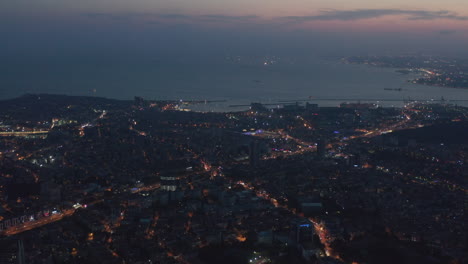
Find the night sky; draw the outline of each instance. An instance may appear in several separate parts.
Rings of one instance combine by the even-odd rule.
[[[285,1],[275,0],[237,1],[210,0],[42,0],[2,0],[0,4],[0,33],[3,40],[0,44],[0,56],[71,56],[83,54],[143,54],[152,53],[209,54],[213,52],[240,51],[260,52],[266,49],[273,52],[302,52],[306,50],[325,52],[340,50],[346,52],[442,52],[462,53],[468,42],[468,3],[464,0],[426,0],[405,0],[383,1],[357,0],[350,1],[324,0],[315,1],[297,0]]]

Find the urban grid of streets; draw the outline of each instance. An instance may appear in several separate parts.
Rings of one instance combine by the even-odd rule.
[[[408,104],[400,110],[401,119],[370,130],[363,130],[361,134],[337,139],[333,141],[327,142],[326,148],[332,152],[339,153],[343,156],[352,155],[342,151],[344,146],[355,140],[376,137],[396,131],[425,127],[422,123],[417,121],[413,121],[411,117],[415,104]],[[79,209],[73,208],[62,208],[62,210],[47,217],[43,217],[39,219],[22,223],[22,225],[10,227],[3,231],[4,235],[9,236],[14,235],[46,225],[55,222],[59,221],[74,214],[76,210],[91,210],[94,204],[101,202],[103,194],[96,193],[90,198],[95,199]],[[318,151],[315,143],[305,141],[290,135],[282,129],[268,131],[266,130],[261,133],[252,133],[250,136],[267,139],[277,138],[297,143],[298,149],[293,151],[280,151],[274,152],[269,156],[263,158],[268,159],[283,158],[302,155],[306,153]],[[278,199],[258,185],[254,182],[245,180],[236,182],[245,188],[254,191],[257,196],[270,202],[276,207],[280,207],[286,209],[295,214],[295,210],[290,210],[286,204],[281,204]],[[328,231],[325,226],[320,224],[320,221],[313,218],[308,219],[314,224],[315,230],[321,242],[325,247],[325,253],[329,256],[340,259],[338,255],[333,254],[329,239]],[[204,171],[207,175],[220,175],[218,166],[213,166],[203,158],[203,153],[197,153],[192,149],[185,147],[185,151],[203,165]],[[106,199],[121,199],[125,197],[125,193],[132,194],[151,191],[159,188],[161,184],[154,184],[125,190],[125,192]],[[96,126],[98,121],[106,118],[106,111],[103,111],[97,118],[80,126],[80,136],[84,128]],[[6,136],[23,136],[29,134],[43,134],[45,131],[20,132],[4,132]],[[306,128],[312,129],[313,125],[302,116],[298,115],[295,117],[301,121]],[[150,131],[137,130],[131,122],[130,129],[142,136],[151,135]],[[51,149],[48,147],[17,158],[20,160],[26,159],[41,152],[41,151]],[[244,161],[232,161],[229,165],[241,164]],[[173,110],[169,103],[168,105],[162,109]],[[456,186],[457,189],[466,192],[464,188],[460,186]],[[177,259],[181,262],[186,261],[181,257]],[[111,233],[113,227],[107,227]],[[148,230],[150,234],[155,231]],[[197,171],[191,173],[201,173]],[[113,251],[113,255],[118,254]],[[380,168],[382,171],[386,168]]]

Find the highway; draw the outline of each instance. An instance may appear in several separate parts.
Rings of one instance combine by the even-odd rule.
[[[6,236],[9,236],[24,232],[33,229],[52,223],[61,220],[65,217],[73,215],[75,211],[75,209],[68,209],[63,211],[60,213],[50,215],[52,216],[42,218],[38,220],[34,221],[25,222],[21,225],[11,227],[5,230],[2,234]]]
[[[48,131],[12,131],[10,132],[0,132],[0,136],[24,136],[35,135],[39,135],[43,134],[44,135],[50,132]]]
[[[19,225],[10,227],[1,232],[0,235],[9,236],[24,232],[30,230],[52,223],[59,221],[66,217],[73,215],[76,211],[76,209],[72,208],[70,209],[64,209],[61,213],[52,214],[49,216],[38,219],[39,220],[25,222]],[[144,191],[150,191],[160,188],[160,183],[151,185],[145,186],[135,189],[129,190],[129,193],[134,194]],[[87,207],[81,207],[84,208],[89,208],[93,205],[104,201],[102,199],[98,199],[92,202],[87,203]]]

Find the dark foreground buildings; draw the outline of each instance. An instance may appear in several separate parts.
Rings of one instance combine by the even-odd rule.
[[[231,113],[201,113],[181,111],[181,102],[136,100],[120,101],[97,98],[45,95],[31,96],[0,102],[0,263],[387,263],[463,263],[467,261],[466,199],[468,170],[467,109],[455,105],[410,103],[403,108],[381,108],[359,104],[334,107],[303,106],[296,104],[285,109],[268,109],[260,105],[248,111]]]

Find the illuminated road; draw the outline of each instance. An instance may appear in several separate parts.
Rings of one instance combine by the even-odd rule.
[[[330,246],[331,242],[332,242],[327,229],[320,223],[316,220],[312,218],[307,219],[312,222],[314,226],[315,231],[319,238],[321,243],[324,245],[326,255],[336,259],[342,259],[338,255],[334,254],[332,249]],[[255,187],[249,183],[243,181],[239,181],[236,183],[242,185],[246,189],[250,189],[248,190],[255,191],[257,197],[270,201],[270,203],[276,207],[283,208],[296,215],[300,216],[294,209],[290,209],[287,205],[278,203],[277,199],[274,198],[268,193],[264,190],[255,190]]]
[[[345,144],[345,141],[361,138],[370,138],[378,136],[398,130],[417,128],[422,127],[421,125],[408,125],[411,120],[410,116],[403,111],[403,115],[407,118],[403,120],[395,123],[372,131],[368,131],[364,134],[347,138],[340,141],[329,144],[329,148],[333,148]],[[340,256],[337,255],[330,246],[334,239],[329,234],[329,232],[325,226],[320,222],[312,218],[307,219],[313,223],[315,231],[324,247],[325,254],[330,257],[341,260]],[[301,148],[296,151],[275,153],[266,159],[275,158],[279,156],[291,156],[306,153],[304,152],[316,151],[316,146],[313,144],[299,140],[288,135],[282,131],[277,132],[282,137],[286,139],[295,141]],[[271,202],[274,206],[283,208],[297,215],[297,212],[293,209],[288,208],[285,204],[279,204],[278,200],[273,197],[264,190],[255,189],[250,183],[239,181],[237,183],[243,186],[247,189],[254,191],[258,197],[262,198]],[[310,127],[310,124],[304,122],[304,126]],[[301,147],[303,146],[311,146],[309,147]]]
[[[150,191],[160,188],[160,184],[158,182],[157,184],[149,185],[150,186],[145,186],[138,188],[132,189],[131,192],[135,194],[136,193],[142,192],[145,191]]]
[[[9,236],[24,232],[52,223],[62,220],[65,217],[70,216],[74,214],[77,209],[71,209],[66,209],[61,212],[62,213],[52,214],[48,217],[44,217],[38,220],[25,222],[20,225],[8,228],[2,232],[0,234],[7,236]],[[145,191],[151,191],[159,188],[161,184],[155,184],[146,186],[130,190],[130,193],[134,194]],[[83,208],[88,208],[93,205],[104,201],[105,200],[100,199],[87,203],[87,207],[80,207]]]
[[[408,124],[411,120],[410,116],[403,112],[406,118],[403,120],[395,123],[372,131],[368,131],[364,134],[347,138],[329,145],[329,147],[333,148],[340,145],[347,144],[343,141],[347,141],[360,138],[370,138],[378,136],[398,130],[408,129],[422,127],[419,125],[413,125],[409,126]],[[330,245],[333,239],[331,238],[327,229],[323,224],[312,218],[307,219],[313,223],[315,231],[324,247],[325,254],[336,259],[342,259],[334,253]],[[302,154],[307,152],[316,151],[316,146],[313,144],[299,140],[288,135],[281,130],[277,133],[283,138],[295,141],[301,148],[296,151],[275,153],[266,159],[272,159],[281,156],[290,156]],[[258,197],[262,198],[271,202],[274,206],[283,208],[297,215],[297,212],[283,204],[279,204],[277,199],[274,198],[264,190],[257,190],[249,183],[241,181],[237,182],[245,188],[254,191]],[[311,126],[307,123],[304,123],[304,126]],[[301,147],[303,146],[310,146],[308,147]],[[257,136],[262,136],[258,135],[254,135]]]
[[[252,136],[260,138],[268,139],[275,138],[280,138],[293,141],[297,144],[299,149],[294,151],[290,151],[274,152],[269,156],[267,157],[262,158],[266,160],[270,159],[274,159],[281,156],[282,157],[291,156],[301,154],[303,154],[307,152],[312,152],[316,151],[316,147],[314,143],[307,142],[291,136],[286,133],[282,130],[277,130],[279,131],[265,131],[262,133],[257,133],[252,135]]]
[[[52,216],[42,218],[38,220],[26,222],[21,225],[9,228],[1,233],[4,235],[9,236],[24,232],[33,229],[61,220],[65,217],[73,215],[75,211],[75,209],[67,209],[60,213],[51,215]]]
[[[0,132],[0,136],[22,136],[35,135],[39,135],[43,134],[44,135],[50,132],[48,131],[29,131],[25,132],[21,131],[16,131],[18,132]]]

